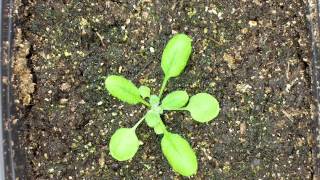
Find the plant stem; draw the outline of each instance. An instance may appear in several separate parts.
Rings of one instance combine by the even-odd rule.
[[[145,114],[132,128],[133,130],[137,130],[136,129],[141,123],[145,118]]]
[[[170,78],[164,77],[164,80],[163,80],[159,95],[160,100],[161,98],[161,97],[165,88],[166,85],[169,79]]]

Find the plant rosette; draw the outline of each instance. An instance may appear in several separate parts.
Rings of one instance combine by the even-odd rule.
[[[181,136],[175,133],[169,132],[162,120],[160,115],[168,111],[189,111],[192,118],[199,123],[205,123],[210,121],[217,117],[220,110],[219,103],[215,97],[207,93],[199,93],[190,97],[186,91],[182,90],[177,90],[167,94],[163,99],[161,98],[164,92],[166,86],[170,79],[179,76],[182,72],[187,64],[192,50],[192,39],[184,34],[176,34],[168,42],[163,52],[161,62],[161,67],[164,73],[164,78],[158,95],[151,94],[151,89],[146,86],[137,87],[129,80],[122,76],[114,75],[109,75],[105,80],[105,89],[113,96],[120,100],[133,105],[141,103],[149,108],[145,115],[131,128],[120,128],[114,132],[109,143],[109,150],[112,157],[119,161],[124,161],[132,159],[138,150],[141,144],[135,132],[138,127],[144,120],[149,127],[154,129],[155,133],[163,136],[161,142],[161,148],[164,155],[174,171],[184,176],[191,176],[196,174],[198,168],[198,164],[196,155],[189,143]]]

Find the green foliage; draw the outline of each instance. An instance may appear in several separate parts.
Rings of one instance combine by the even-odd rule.
[[[161,148],[164,155],[174,170],[184,176],[190,176],[196,174],[198,166],[196,156],[189,143],[183,138],[179,135],[168,132],[167,131],[161,141]]]
[[[142,98],[140,97],[140,93],[138,89],[132,82],[121,76],[111,75],[112,76],[108,76],[105,81],[105,87],[111,95],[121,100],[130,104],[136,104],[140,102],[142,102]]]
[[[220,110],[218,101],[212,96],[206,93],[198,93],[190,98],[186,91],[174,91],[168,94],[161,101],[161,97],[167,83],[171,77],[175,77],[181,74],[187,63],[192,49],[191,44],[192,40],[186,34],[177,34],[169,41],[165,48],[162,56],[161,65],[165,75],[158,95],[151,94],[150,88],[146,86],[140,86],[139,89],[130,81],[121,76],[111,75],[106,78],[105,83],[106,90],[113,96],[121,100],[130,104],[134,104],[141,103],[147,106],[149,109],[145,115],[131,128],[119,128],[112,136],[109,143],[109,148],[111,156],[120,161],[129,160],[133,158],[139,147],[140,143],[135,133],[136,128],[140,125],[141,122],[145,121],[149,127],[153,128],[156,134],[163,135],[161,142],[161,148],[164,155],[167,159],[174,171],[184,176],[191,176],[196,174],[198,167],[196,155],[187,141],[179,135],[169,132],[166,127],[161,118],[164,110],[188,110],[194,120],[201,123],[208,122],[218,116]]]
[[[155,133],[158,134],[163,134],[166,130],[166,128],[163,122],[161,120],[154,128]]]
[[[160,98],[159,97],[155,95],[151,95],[150,98],[150,100],[149,101],[151,106],[158,106],[160,101]]]
[[[205,93],[199,93],[191,97],[189,103],[185,109],[189,111],[190,112],[193,119],[197,121],[202,123],[210,121],[219,115],[219,110],[220,110],[218,101],[214,97],[209,94]]]
[[[192,50],[192,46],[191,45],[192,39],[187,36],[188,35],[182,34],[178,34],[173,36],[174,37],[170,39],[165,48],[162,55],[161,66],[166,78],[169,78],[178,76],[182,72],[185,67],[187,63]]]
[[[161,120],[160,114],[157,112],[153,110],[149,110],[146,114],[145,118],[146,122],[149,127],[154,128]]]
[[[140,86],[139,89],[140,95],[144,98],[150,97],[151,91],[149,87],[145,86]]]
[[[186,91],[174,91],[170,93],[162,100],[161,107],[165,110],[173,110],[178,109],[184,106],[188,101],[189,97]]]
[[[139,141],[135,133],[135,130],[131,128],[119,128],[112,136],[109,144],[109,148],[111,156],[119,161],[123,161],[132,159],[137,151],[139,147]]]

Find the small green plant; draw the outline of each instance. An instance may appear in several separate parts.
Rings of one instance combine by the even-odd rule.
[[[112,136],[109,145],[110,155],[118,161],[123,161],[132,159],[139,148],[140,142],[135,132],[140,123],[145,121],[148,126],[154,129],[155,133],[163,136],[161,142],[161,148],[164,155],[172,167],[174,171],[184,176],[190,176],[196,174],[198,168],[197,159],[195,153],[188,142],[184,138],[177,134],[168,131],[160,116],[166,111],[178,111],[182,110],[189,111],[194,120],[201,123],[209,122],[218,116],[220,110],[218,101],[212,95],[205,93],[198,93],[190,98],[186,91],[178,90],[168,94],[161,100],[162,95],[167,84],[170,78],[179,76],[184,69],[188,61],[192,49],[191,42],[193,40],[184,34],[177,34],[170,39],[164,50],[161,61],[161,66],[164,73],[164,79],[160,90],[159,95],[151,95],[150,87],[144,86],[137,88],[132,82],[121,76],[113,75],[109,75],[105,80],[105,87],[111,95],[121,100],[130,104],[136,104],[141,103],[150,108],[143,117],[131,128],[119,128]]]

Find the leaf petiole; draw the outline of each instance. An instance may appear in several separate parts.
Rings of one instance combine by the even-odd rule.
[[[159,95],[160,100],[161,98],[161,97],[165,88],[166,85],[169,79],[170,78],[168,78],[165,76],[161,86],[160,92]]]
[[[132,128],[135,132],[136,129],[142,122],[145,118],[146,115],[144,115]]]
[[[165,128],[163,128],[163,130],[164,134],[166,134],[170,132]],[[163,123],[163,122],[162,121],[162,123]],[[164,125],[164,127],[165,127],[165,126]]]
[[[148,107],[152,107],[151,106],[148,102],[141,98],[141,103]]]

